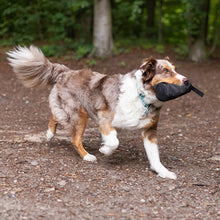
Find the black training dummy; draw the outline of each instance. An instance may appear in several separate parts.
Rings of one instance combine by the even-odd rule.
[[[192,90],[202,97],[204,94],[200,91],[191,85],[190,81],[187,81],[183,86],[175,85],[176,84],[171,84],[163,82],[158,84],[154,86],[154,88],[156,95],[157,99],[161,101],[167,101],[173,99],[174,99],[188,93]]]

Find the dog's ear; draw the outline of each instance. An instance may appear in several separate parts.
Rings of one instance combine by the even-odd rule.
[[[163,58],[166,59],[164,60],[170,61],[170,58],[167,56]]]
[[[163,58],[168,61],[172,64],[173,64],[169,57],[167,56]]]
[[[164,57],[164,59],[168,61],[172,64],[174,69],[175,69],[175,67],[173,63],[168,56]]]
[[[154,76],[156,72],[156,63],[157,63],[156,59],[155,59],[152,57],[148,58],[147,58],[143,60],[143,64],[140,67],[141,71],[142,69],[143,75],[143,82],[146,83],[150,81]]]

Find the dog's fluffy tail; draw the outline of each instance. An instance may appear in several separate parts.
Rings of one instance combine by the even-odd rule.
[[[69,71],[69,68],[63,65],[52,63],[45,57],[41,50],[34,46],[30,46],[29,48],[25,47],[18,46],[17,48],[7,53],[9,57],[7,59],[9,60],[9,64],[13,67],[13,70],[16,74],[18,79],[20,79],[25,87],[30,87],[28,88],[37,87],[45,87],[48,85],[52,85],[56,82],[57,78],[62,72]]]

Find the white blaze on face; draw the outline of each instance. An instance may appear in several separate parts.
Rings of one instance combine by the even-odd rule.
[[[173,65],[169,62],[168,61],[170,68],[171,66],[172,73],[173,71],[176,75],[175,78],[179,79],[181,84],[179,85],[184,85],[184,79],[186,79],[186,77],[176,72]]]
[[[170,67],[169,68],[169,70],[176,74],[175,77],[176,79],[180,80],[180,85],[184,85],[184,81],[186,78],[186,77],[180,74],[175,71],[175,68],[169,61],[165,60],[158,60],[158,65],[162,66],[162,68]]]
[[[179,79],[181,84],[179,85],[184,85],[184,79],[185,79],[187,78],[182,75],[177,73],[175,74],[177,74],[176,77],[178,79]]]

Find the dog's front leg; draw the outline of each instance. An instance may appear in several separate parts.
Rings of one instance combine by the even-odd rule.
[[[159,152],[157,143],[156,132],[156,128],[151,128],[149,129],[143,130],[142,135],[144,142],[144,146],[150,163],[151,169],[155,171],[160,177],[165,178],[176,179],[177,177],[175,173],[171,172],[166,168],[164,167],[160,161]]]

